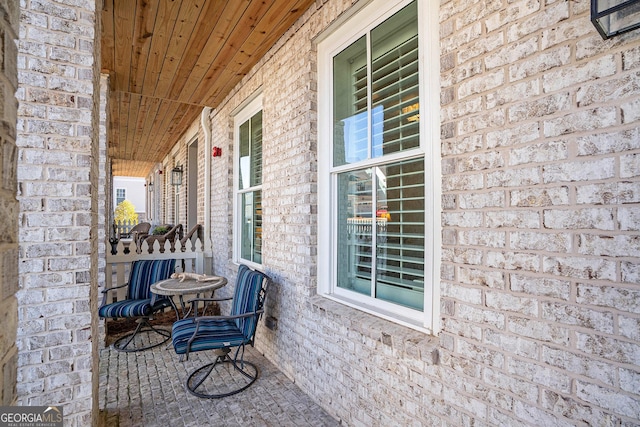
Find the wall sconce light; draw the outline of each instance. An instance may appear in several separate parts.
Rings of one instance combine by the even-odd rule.
[[[178,186],[182,184],[182,175],[183,173],[182,166],[177,166],[172,169],[171,174],[171,184],[175,186]]]
[[[219,157],[222,155],[222,151],[221,147],[213,147],[212,150],[212,156],[215,157]]]
[[[148,185],[148,190],[149,192],[153,192],[153,184],[154,186],[153,182],[149,182]]]
[[[591,0],[591,21],[604,40],[620,34],[636,29],[640,27],[640,0]]]

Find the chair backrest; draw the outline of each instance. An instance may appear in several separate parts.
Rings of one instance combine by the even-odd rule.
[[[164,259],[160,260],[141,260],[133,261],[129,277],[128,293],[127,298],[131,300],[139,300],[151,298],[151,293],[150,288],[152,284],[162,280],[168,279],[175,269],[175,259]]]
[[[143,233],[148,233],[150,229],[151,225],[150,223],[146,222],[140,222],[131,229],[130,232],[132,235],[134,232]]]
[[[235,315],[256,312],[263,308],[267,290],[268,278],[265,274],[251,269],[245,265],[240,265],[238,272],[233,300],[230,314]],[[247,340],[251,341],[256,329],[259,315],[234,320]]]

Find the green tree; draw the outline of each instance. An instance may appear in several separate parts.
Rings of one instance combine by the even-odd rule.
[[[125,200],[118,204],[115,210],[114,215],[114,219],[116,223],[138,223],[138,215],[135,211],[135,206],[129,201],[125,199]]]

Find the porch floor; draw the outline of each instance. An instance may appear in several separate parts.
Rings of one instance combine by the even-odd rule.
[[[171,426],[219,426],[224,425],[259,426],[339,426],[338,422],[326,413],[306,395],[290,380],[254,348],[248,348],[245,358],[255,363],[260,368],[260,376],[252,386],[239,394],[221,399],[202,399],[194,396],[184,390],[184,381],[190,372],[205,363],[210,352],[200,352],[191,354],[188,361],[181,362],[171,347],[163,345],[156,348],[136,353],[116,352],[111,346],[100,351],[100,386],[99,393],[100,425],[112,427]]]

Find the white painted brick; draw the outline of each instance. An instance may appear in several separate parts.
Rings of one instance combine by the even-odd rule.
[[[539,351],[539,346],[535,341],[523,339],[523,338],[511,335],[505,334],[501,332],[488,329],[485,332],[485,342],[507,353],[510,353],[530,359],[534,359],[537,358]]]
[[[498,310],[502,312],[507,311],[521,313],[525,315],[536,316],[538,312],[538,304],[536,299],[524,297],[520,297],[501,292],[487,291],[485,294],[486,306],[489,308]]]
[[[640,235],[621,235],[609,236],[601,235],[579,234],[578,253],[586,255],[598,255],[610,257],[640,257]]]
[[[458,237],[458,244],[466,246],[479,246],[495,248],[504,248],[506,245],[506,232],[490,232],[482,230],[470,230],[468,231],[464,230],[459,232]]]
[[[538,50],[538,41],[537,37],[531,37],[531,38],[523,40],[507,46],[501,49],[497,50],[492,49],[492,52],[484,58],[485,67],[489,70],[511,64],[526,57],[530,56]]]
[[[619,422],[619,418],[612,414],[604,411],[597,407],[588,405],[583,402],[549,390],[542,390],[542,403],[545,408],[556,413],[561,413],[566,417],[577,422],[580,420],[597,420],[600,425],[605,426],[614,425]]]
[[[532,163],[540,163],[551,162],[560,160],[564,160],[568,158],[568,149],[566,141],[549,141],[543,143],[528,145],[524,147],[514,148],[509,151],[509,165],[514,166]]]
[[[596,60],[584,63],[574,67],[565,67],[545,73],[543,80],[543,89],[545,93],[557,91],[578,84],[614,75],[616,71],[616,60],[614,55],[607,55]],[[592,104],[584,97],[589,97],[583,92],[594,88],[593,86],[585,88],[585,86],[578,91],[578,104],[579,106]],[[606,86],[601,84],[597,91],[607,91]],[[600,95],[605,99],[600,99],[600,102],[607,99],[606,95]],[[612,84],[611,87],[619,85]]]
[[[628,102],[622,104],[620,108],[621,108],[621,115],[623,123],[633,123],[637,121],[640,117],[640,102],[637,98],[635,100]]]
[[[636,341],[640,341],[640,319],[633,317],[628,317],[623,315],[619,315],[618,320],[620,335],[626,338]]]
[[[593,335],[576,332],[577,343],[575,348],[588,354],[618,362],[638,365],[640,361],[640,345],[636,342],[632,342],[624,341],[606,336]]]
[[[640,93],[640,88],[637,82],[640,77],[640,73],[634,73],[623,77],[619,79],[600,81],[596,84],[592,83],[581,87],[577,92],[576,97],[579,106],[588,106],[595,103],[600,103],[610,101],[615,101],[636,96]],[[616,64],[615,59],[612,55],[610,58],[611,64],[605,64],[606,68],[610,70],[610,75],[614,74],[616,70]],[[598,73],[603,73],[600,69]],[[602,75],[599,77],[604,77],[607,75]],[[588,77],[584,80],[590,80]]]
[[[465,284],[485,286],[490,288],[501,289],[505,289],[505,281],[503,273],[497,271],[481,270],[473,268],[459,267],[458,270],[458,281]]]
[[[585,258],[573,257],[543,257],[543,273],[553,274],[580,279],[594,279],[615,280],[615,263],[604,259]]]
[[[557,302],[544,302],[541,307],[542,309],[542,318],[556,323],[563,324],[575,325],[606,333],[613,333],[614,325],[614,321],[612,313],[608,312],[602,312],[586,308],[579,307],[569,304]]]
[[[527,123],[511,128],[502,128],[490,131],[486,134],[487,146],[490,149],[494,148],[519,144],[522,144],[536,140],[540,137],[540,132],[538,123]]]
[[[590,135],[582,136],[577,138],[578,155],[582,156],[586,156],[602,154],[618,153],[624,151],[628,151],[640,148],[640,128],[636,128],[628,129],[616,132],[604,133],[594,133]]]
[[[640,373],[629,369],[620,368],[619,372],[620,378],[620,387],[624,390],[632,393],[636,395],[640,395]]]
[[[540,261],[537,255],[533,255],[525,253],[507,252],[499,252],[491,251],[486,254],[485,264],[490,267],[509,270],[522,270],[536,272],[540,270]]]
[[[516,190],[510,191],[511,206],[524,207],[547,206],[561,206],[569,204],[569,192],[568,187],[565,186],[561,187],[554,187],[543,189],[532,188],[530,189]]]
[[[508,37],[508,41],[511,42],[521,39],[540,29],[545,28],[567,19],[569,15],[568,6],[568,2],[559,2],[556,5],[542,9],[541,12],[536,14],[528,13],[528,18],[515,24],[510,26],[507,31]],[[533,2],[530,4],[534,4],[537,2]]]
[[[640,176],[640,155],[636,154],[630,154],[621,157],[620,162],[620,178],[631,178]]]
[[[442,293],[443,297],[450,298],[471,304],[480,305],[482,302],[482,290],[478,288],[474,288],[464,287],[456,285],[449,283],[445,283],[442,289]]]
[[[615,125],[617,118],[616,107],[600,107],[595,109],[568,114],[564,116],[547,120],[544,123],[544,135],[547,137],[553,137],[581,131],[592,131],[598,129],[603,129]]]
[[[567,253],[571,251],[572,238],[570,234],[564,233],[548,233],[526,232],[509,232],[510,248],[516,250],[531,250]]]
[[[539,229],[541,226],[541,220],[538,212],[526,210],[519,210],[515,211],[489,211],[485,213],[486,226],[490,228],[501,228],[505,227],[510,228],[516,228]]]
[[[477,192],[471,193],[461,194],[458,202],[461,209],[481,209],[489,207],[505,207],[505,193],[502,191],[490,191],[492,192],[476,193]]]
[[[507,322],[507,331],[525,337],[533,339],[537,341],[546,342],[550,342],[561,345],[569,345],[569,331],[567,327],[563,327],[559,325],[526,318],[514,317],[510,317]]]
[[[571,95],[566,92],[562,93],[558,93],[530,101],[522,102],[516,104],[508,109],[508,120],[512,123],[518,123],[529,120],[551,115],[570,109],[572,105]]]
[[[593,184],[576,187],[576,202],[579,204],[613,204],[636,203],[640,202],[640,191],[637,191],[638,184],[629,182],[615,182],[611,183]],[[628,215],[624,212],[621,217],[620,210],[617,217],[620,224],[626,221],[622,218]],[[627,208],[621,208],[623,212]]]
[[[618,413],[634,419],[640,419],[640,404],[635,397],[622,394],[608,388],[598,385],[577,380],[576,383],[576,395],[583,400],[597,405],[601,407],[614,409]]]
[[[510,277],[510,287],[512,291],[534,295],[551,297],[565,300],[568,299],[571,291],[571,285],[569,281],[565,281],[554,279],[524,276],[519,274],[512,274]]]
[[[524,99],[528,99],[536,97],[540,94],[540,81],[537,79],[532,79],[509,85],[505,85],[496,89],[495,92],[492,92],[485,95],[486,99],[486,107],[490,109],[503,105],[521,101]],[[526,125],[518,123],[518,127],[521,129]],[[537,135],[537,126],[536,128],[536,137]]]
[[[523,79],[528,77],[537,75],[552,68],[568,64],[571,59],[571,50],[569,46],[563,46],[543,52],[539,55],[512,65],[509,68],[509,78],[512,82]]]
[[[617,310],[629,313],[640,314],[640,290],[626,288],[619,286],[599,286],[580,283],[577,286],[576,302],[579,304],[596,306],[605,308],[614,306]]]
[[[541,177],[538,168],[522,168],[518,169],[513,169],[499,170],[487,174],[487,188],[498,187],[524,187],[541,183]]]
[[[500,70],[489,75],[483,75],[477,78],[470,79],[459,85],[458,94],[458,99],[463,99],[469,96],[482,93],[496,88],[500,86],[504,83],[504,71]]]
[[[507,373],[497,369],[488,368],[484,370],[483,379],[490,385],[510,392],[525,399],[536,401],[539,391],[538,385],[523,381],[513,381],[512,377]]]
[[[553,369],[545,365],[514,358],[509,358],[507,362],[509,374],[518,376],[535,383],[559,392],[569,392],[571,385],[571,378],[563,372],[559,370]]]
[[[544,227],[550,229],[567,229],[565,230],[581,229],[615,230],[614,210],[606,208],[585,208],[576,210],[554,209],[547,209],[543,211],[543,219]]]

